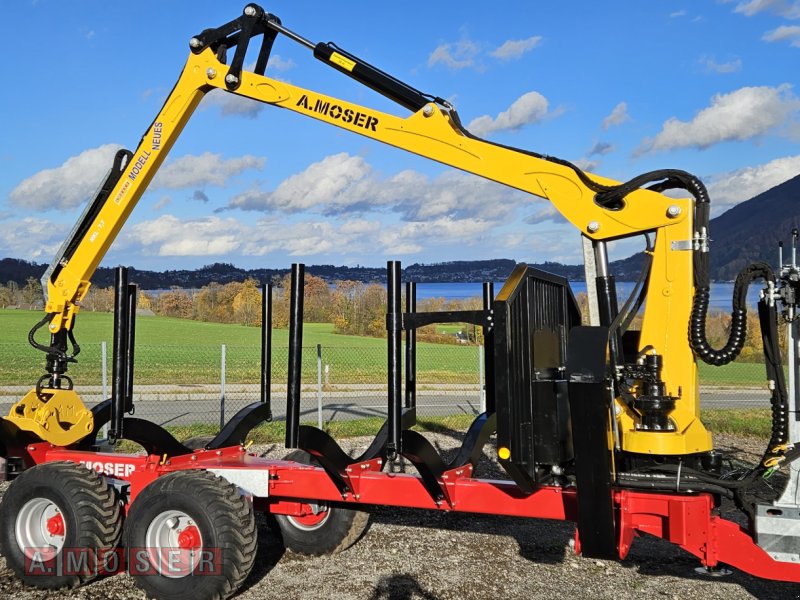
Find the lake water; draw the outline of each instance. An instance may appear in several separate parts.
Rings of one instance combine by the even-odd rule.
[[[464,299],[475,297],[482,297],[482,284],[478,283],[417,283],[417,299],[442,297],[449,300]],[[711,283],[710,308],[730,312],[734,283]],[[625,301],[635,285],[635,282],[617,282],[617,289],[620,305]],[[756,307],[762,285],[758,282],[750,286],[748,293],[748,306]],[[586,282],[574,281],[569,283],[575,294],[586,291]],[[503,286],[503,282],[494,282],[494,291],[496,295]]]

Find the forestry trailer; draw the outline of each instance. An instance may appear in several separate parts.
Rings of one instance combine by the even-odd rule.
[[[623,183],[587,173],[564,159],[484,141],[467,131],[450,102],[418,90],[331,43],[311,43],[253,3],[235,20],[191,37],[186,67],[135,151],[119,150],[110,171],[45,274],[46,314],[30,333],[29,343],[46,354],[46,372],[0,423],[0,447],[11,483],[0,504],[0,551],[17,576],[32,587],[56,588],[81,584],[123,563],[148,595],[159,598],[225,598],[235,593],[250,571],[256,556],[255,510],[276,516],[286,548],[313,556],[340,551],[354,543],[367,527],[370,506],[389,506],[566,520],[576,523],[575,550],[586,557],[625,558],[636,536],[647,534],[667,540],[695,556],[709,572],[729,566],[763,578],[800,583],[800,436],[797,407],[798,271],[793,243],[790,260],[774,269],[762,262],[745,267],[736,279],[729,339],[719,350],[708,343],[705,327],[709,303],[709,195],[700,179],[680,169],[648,172]],[[429,313],[415,311],[415,285],[407,281],[404,308],[399,262],[387,266],[387,419],[373,442],[361,456],[350,457],[324,430],[300,424],[300,376],[303,312],[303,265],[293,265],[291,279],[285,461],[262,458],[246,450],[250,429],[270,419],[270,290],[264,294],[262,398],[241,410],[202,448],[189,448],[157,424],[133,416],[135,290],[124,267],[116,270],[112,397],[88,409],[66,373],[80,350],[73,332],[94,271],[204,95],[216,89],[282,108],[549,200],[582,234],[590,302],[584,318],[565,279],[519,264],[498,293],[485,283],[482,310]],[[415,329],[438,322],[466,322],[482,328],[485,347],[486,411],[475,417],[454,457],[448,460],[416,429]],[[758,306],[772,409],[772,434],[761,460],[754,467],[728,470],[699,417],[698,360],[720,367],[737,358],[746,337],[748,286],[758,279],[764,283]],[[318,60],[401,105],[411,115],[399,117],[267,77],[265,71],[273,44],[280,35],[308,48]],[[606,251],[608,241],[640,236],[646,246],[641,274],[629,298],[619,306]],[[473,478],[474,468],[493,435],[505,480]],[[136,442],[147,452],[133,455],[107,450],[122,439]],[[778,339],[782,327],[788,328],[788,390]],[[392,473],[386,467],[402,457],[417,473]],[[247,49],[258,40],[253,71],[244,68]],[[738,506],[739,520],[722,517],[722,503]],[[683,190],[683,199],[662,195],[667,190]],[[641,328],[631,328],[635,316],[642,312]]]

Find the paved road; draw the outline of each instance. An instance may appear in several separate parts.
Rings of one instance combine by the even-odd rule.
[[[197,423],[219,423],[220,403],[219,390],[211,391],[204,386],[187,390],[183,387],[173,393],[167,393],[144,386],[136,396],[136,416],[164,425],[183,425]],[[371,416],[386,417],[386,392],[365,386],[351,386],[362,388],[323,392],[323,421],[344,420]],[[476,414],[481,410],[478,388],[466,391],[443,385],[440,389],[421,391],[418,395],[418,416],[445,416],[457,414]],[[702,405],[706,408],[768,408],[770,395],[764,389],[740,389],[708,388],[701,391]],[[241,408],[252,402],[258,401],[258,391],[256,386],[232,386],[225,399],[225,417],[230,418]],[[316,421],[318,417],[316,392],[312,390],[303,394],[301,402],[301,420]],[[8,414],[11,405],[23,396],[22,389],[1,388],[0,393],[0,415]],[[277,389],[273,393],[273,415],[278,420],[285,418],[285,390]],[[90,405],[100,399],[99,390],[89,389],[83,399]]]

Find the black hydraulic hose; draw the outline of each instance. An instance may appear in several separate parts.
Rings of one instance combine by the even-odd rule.
[[[778,449],[789,441],[789,405],[784,374],[777,328],[777,313],[774,304],[762,299],[759,303],[758,310],[761,329],[767,378],[772,382],[771,406],[772,410],[772,428],[770,442],[761,463],[765,467],[770,457],[780,455]]]
[[[711,484],[730,489],[737,489],[745,486],[748,483],[742,480],[724,479],[711,475],[706,472],[694,469],[685,465],[673,464],[666,463],[655,466],[642,468],[643,472],[656,473],[666,472],[670,474],[676,473]],[[639,476],[639,473],[629,473],[630,476]]]
[[[649,234],[645,234],[646,246],[642,268],[632,291],[622,308],[614,319],[609,327],[609,337],[618,329],[621,333],[625,333],[630,325],[646,297],[647,288],[646,283],[649,277],[652,265],[652,256],[653,246]]]
[[[705,327],[709,304],[710,291],[708,286],[696,288],[689,328],[689,337],[692,348],[698,357],[708,364],[720,366],[730,363],[738,356],[744,345],[747,329],[747,292],[751,283],[757,279],[762,279],[774,282],[775,276],[770,266],[765,263],[755,263],[745,268],[738,274],[735,282],[732,301],[731,326],[728,339],[723,347],[719,349],[713,348],[709,343],[706,336]]]
[[[728,498],[734,498],[734,492],[728,488],[687,477],[681,478],[663,475],[649,476],[640,474],[620,473],[617,478],[620,486],[626,488],[689,493],[694,492],[705,492],[722,495]]]

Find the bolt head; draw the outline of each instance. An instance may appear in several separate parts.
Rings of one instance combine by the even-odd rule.
[[[429,117],[433,115],[435,110],[433,104],[427,104],[423,109],[423,114],[425,117]]]
[[[239,78],[232,74],[228,74],[225,78],[225,82],[231,84],[237,83],[239,80]]]
[[[52,322],[49,326],[50,331],[51,330],[55,330],[56,329],[56,325],[53,323]]]
[[[215,78],[217,74],[216,70],[212,68],[208,68],[206,73],[208,78],[211,79]]]
[[[198,48],[202,45],[201,41],[197,38],[196,37],[192,37],[189,42],[190,47],[193,48]]]
[[[591,233],[593,233],[597,232],[600,228],[600,224],[596,221],[590,221],[587,225],[587,231]]]
[[[244,15],[249,16],[251,17],[256,15],[256,11],[255,7],[251,5],[247,5],[244,9]]]
[[[678,217],[681,213],[682,212],[680,207],[676,205],[670,205],[667,210],[667,216],[670,218],[674,218]]]

